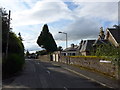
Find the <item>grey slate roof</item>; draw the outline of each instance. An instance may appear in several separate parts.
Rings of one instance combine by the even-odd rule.
[[[90,51],[92,48],[95,41],[96,40],[85,40],[82,45],[81,50],[80,48],[80,52],[85,51]]]
[[[114,38],[117,42],[118,43],[120,43],[120,27],[119,29],[113,28],[108,28],[108,29]]]
[[[74,47],[71,47],[67,48],[61,52],[72,51],[77,51],[79,46],[78,45],[74,45]]]
[[[109,44],[111,43],[107,40],[96,40],[93,45],[93,46],[98,45],[105,44]]]

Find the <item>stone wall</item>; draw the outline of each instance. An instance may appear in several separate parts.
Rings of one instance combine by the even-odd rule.
[[[38,56],[38,59],[42,61],[50,61],[50,55],[41,55],[43,56]]]
[[[107,63],[105,62],[101,62],[99,61],[103,59],[102,58],[92,57],[69,57],[61,56],[60,60],[58,61],[61,62],[69,64],[75,65],[86,68],[90,70],[96,71],[101,73],[104,74],[108,75],[109,76],[117,78],[118,75],[117,70],[117,66],[111,62]]]
[[[69,56],[65,57],[67,56],[60,56],[60,58],[58,62],[60,62],[73,65],[79,66],[87,69],[101,73],[115,78],[118,79],[118,66],[117,66],[111,62],[111,63],[100,62],[100,60],[104,59],[103,58],[93,57],[86,57],[82,56],[84,57]],[[50,55],[45,55],[43,56],[39,56],[39,59],[42,60],[46,61],[50,61]]]

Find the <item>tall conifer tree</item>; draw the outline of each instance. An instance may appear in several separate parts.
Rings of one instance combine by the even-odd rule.
[[[48,26],[46,23],[43,27],[42,31],[40,35],[37,40],[37,44],[41,47],[45,49],[46,49],[47,52],[53,52],[57,50],[57,46],[55,41],[52,35],[49,31]]]

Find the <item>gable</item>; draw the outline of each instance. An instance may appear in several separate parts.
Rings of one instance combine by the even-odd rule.
[[[114,29],[116,28],[111,29],[109,27],[108,30],[111,34],[114,39],[115,39],[117,43],[120,43],[120,29]]]

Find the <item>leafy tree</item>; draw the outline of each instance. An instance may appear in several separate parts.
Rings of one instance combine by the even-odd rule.
[[[58,51],[62,51],[63,49],[60,45],[57,49]]]
[[[8,15],[4,9],[0,9],[2,10],[2,56],[3,54],[2,61],[2,74],[3,78],[6,77],[10,77],[8,76],[12,75],[18,71],[22,69],[23,66],[25,61],[24,56],[24,46],[22,42],[16,35],[14,32],[10,31],[10,25],[8,25],[8,21],[10,22],[8,18]],[[8,48],[8,51],[7,49],[8,54],[6,56],[6,45]],[[8,42],[8,46],[7,45]],[[5,58],[6,57],[8,58]]]
[[[21,33],[20,32],[18,33],[19,37],[18,37],[22,42],[23,40],[21,36]]]
[[[40,35],[37,40],[37,44],[41,47],[45,49],[46,49],[47,52],[53,52],[57,50],[57,46],[55,41],[52,35],[49,31],[48,26],[46,23],[43,27],[42,31]]]
[[[36,51],[37,56],[40,55],[45,55],[49,53],[45,50],[40,50],[42,51]]]
[[[109,44],[104,44],[106,45],[100,45],[96,50],[95,55],[100,56],[115,56],[119,55],[120,57],[120,47],[118,47],[118,48],[114,46]]]
[[[7,36],[9,32],[8,18],[7,15],[9,15],[5,12],[7,11],[2,8],[0,8],[0,13],[2,13],[2,47],[5,47],[3,48],[2,49],[2,53],[5,53],[6,52],[7,40]]]
[[[28,50],[27,49],[26,56],[29,56],[30,54]]]

